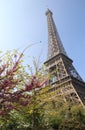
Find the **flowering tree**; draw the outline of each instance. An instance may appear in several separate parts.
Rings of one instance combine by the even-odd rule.
[[[39,89],[45,84],[46,80],[46,78],[43,82],[42,80],[37,78],[35,74],[35,77],[33,74],[31,77],[26,73],[24,68],[22,64],[21,65],[22,61],[23,53],[19,54],[15,51],[14,52],[14,53],[7,52],[5,56],[3,57],[5,58],[1,57],[0,62],[1,62],[0,67],[0,113],[1,117],[3,114],[3,116],[7,114],[12,110],[14,109],[19,111],[21,110],[21,106],[25,106],[28,105],[30,100],[32,96],[32,91],[36,89],[36,90]],[[31,90],[31,94],[29,93]]]

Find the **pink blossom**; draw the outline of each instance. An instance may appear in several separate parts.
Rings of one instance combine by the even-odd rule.
[[[17,99],[19,102],[19,99],[23,96],[20,94],[17,95]]]
[[[32,90],[33,86],[32,84],[27,85],[26,83],[25,87],[25,91],[29,91]]]
[[[46,82],[49,80],[47,79],[41,83],[40,86],[41,87],[46,84]]]
[[[28,105],[29,101],[28,103],[28,100],[25,100],[22,105],[24,106]]]
[[[0,110],[0,115],[3,115],[4,113],[4,111],[2,110]]]
[[[14,109],[12,108],[14,107],[10,104],[11,105],[7,105],[7,109],[10,110]]]

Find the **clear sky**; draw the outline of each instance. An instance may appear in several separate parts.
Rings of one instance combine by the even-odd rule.
[[[33,43],[39,43],[26,50],[25,55],[25,62],[26,62],[31,65],[32,63],[32,56],[37,57],[41,54],[41,60],[43,63],[46,59],[47,49],[48,40],[47,27],[47,23],[45,13],[47,8],[49,8],[53,13],[54,20],[59,33],[60,37],[67,52],[70,58],[73,59],[75,67],[84,80],[85,80],[85,56],[84,51],[85,53],[85,0],[0,0],[0,51],[4,52],[8,50],[18,49],[18,47],[20,51],[22,50],[29,45]],[[42,41],[42,43],[38,42]],[[30,56],[29,58],[27,57]]]

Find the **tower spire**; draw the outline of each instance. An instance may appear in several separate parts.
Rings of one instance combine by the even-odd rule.
[[[46,14],[47,18],[48,30],[48,54],[47,58],[49,59],[60,53],[64,53],[62,54],[67,55],[65,50],[61,41],[58,33],[56,27],[52,16],[52,12],[48,9],[47,8]]]

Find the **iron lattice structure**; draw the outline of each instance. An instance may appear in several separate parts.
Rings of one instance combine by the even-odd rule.
[[[56,92],[56,97],[59,96],[63,95],[65,101],[69,101],[71,103],[80,103],[84,105],[85,105],[85,84],[84,82],[74,67],[72,63],[74,62],[68,57],[66,52],[61,41],[57,30],[52,16],[52,12],[48,9],[46,12],[48,28],[48,51],[47,60],[44,64],[46,65],[46,71],[50,72],[51,76],[52,75],[50,80],[49,81],[51,85],[50,91],[51,89],[51,91],[55,90]]]

